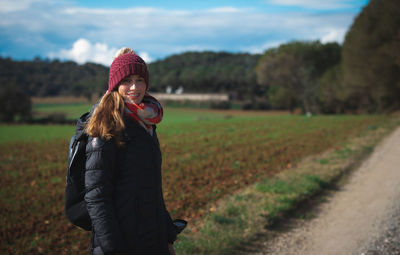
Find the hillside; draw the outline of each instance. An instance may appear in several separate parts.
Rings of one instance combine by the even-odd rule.
[[[149,69],[151,74],[150,85],[152,91],[165,91],[167,86],[171,86],[174,90],[182,86],[186,92],[228,92],[240,94],[257,91],[256,76],[254,69],[260,56],[248,54],[236,54],[220,52],[188,52],[172,56],[149,64]],[[71,61],[52,60],[36,58],[31,61],[16,61],[9,58],[0,58],[0,83],[3,89],[10,87],[18,87],[31,96],[71,96],[83,95],[87,97],[104,93],[108,79],[108,67],[92,63],[81,65]]]

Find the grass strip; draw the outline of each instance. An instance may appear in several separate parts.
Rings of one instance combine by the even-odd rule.
[[[176,253],[181,255],[192,254],[231,254],[233,250],[262,231],[266,227],[270,226],[294,210],[301,204],[333,184],[338,182],[344,174],[348,174],[360,164],[366,157],[372,153],[374,148],[381,140],[395,129],[400,123],[399,118],[393,118],[380,126],[376,126],[367,130],[343,144],[323,153],[306,158],[291,169],[281,172],[274,176],[252,185],[234,194],[225,197],[213,205],[209,205],[209,212],[201,219],[195,222],[190,222],[189,227],[180,235],[179,240],[175,244]]]

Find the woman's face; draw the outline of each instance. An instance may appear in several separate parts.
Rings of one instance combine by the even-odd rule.
[[[134,102],[134,103],[138,104],[142,101],[146,91],[146,84],[144,78],[138,75],[131,75],[124,78],[118,88],[118,91],[124,98]]]

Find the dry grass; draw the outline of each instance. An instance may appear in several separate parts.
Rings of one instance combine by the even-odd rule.
[[[89,102],[87,98],[85,97],[80,97],[66,96],[62,97],[58,96],[56,97],[32,97],[32,103],[35,104],[54,104],[73,103],[87,103]]]

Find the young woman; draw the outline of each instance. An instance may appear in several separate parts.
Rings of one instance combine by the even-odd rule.
[[[145,62],[129,48],[122,48],[111,65],[109,76],[108,90],[99,103],[92,111],[86,126],[85,131],[89,136],[86,149],[85,200],[92,223],[92,233],[91,254],[96,255],[106,254],[147,255],[160,255],[175,254],[173,246],[177,233],[170,216],[165,206],[162,192],[161,173],[161,153],[155,127],[162,119],[163,111],[161,106],[156,99],[147,94],[149,83],[149,73]]]

